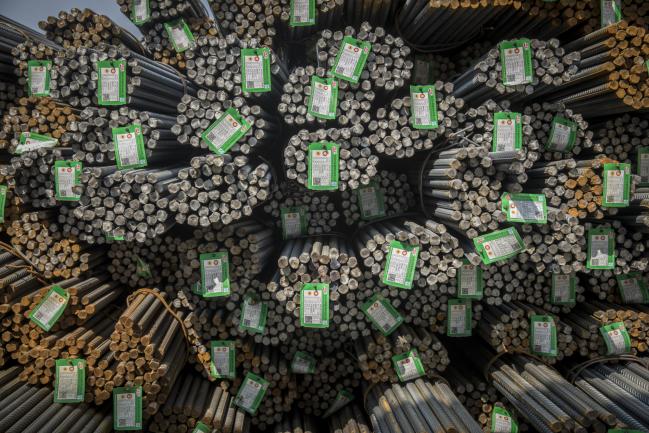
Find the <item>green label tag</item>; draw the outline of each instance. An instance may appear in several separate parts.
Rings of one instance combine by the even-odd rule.
[[[621,0],[600,0],[601,20],[601,28],[606,27],[612,24],[614,24],[622,20],[622,11]]]
[[[314,75],[311,79],[311,92],[308,101],[308,113],[317,118],[331,120],[336,118],[336,114],[338,102],[338,81],[333,78],[321,78]]]
[[[471,336],[472,332],[472,301],[468,299],[449,299],[447,306],[447,336],[452,337],[464,337]]]
[[[244,297],[241,313],[241,319],[239,325],[239,330],[248,331],[254,333],[263,333],[265,328],[267,319],[268,307],[266,303],[261,301],[257,295],[248,295]]]
[[[84,359],[57,359],[55,363],[55,380],[54,403],[82,403],[84,400],[85,388],[86,364]]]
[[[193,430],[192,429],[192,433],[211,433],[212,429],[210,427],[203,423],[199,421],[200,422],[197,422]]]
[[[302,26],[311,26],[316,24],[316,0],[290,0],[290,14],[289,25],[293,27]]]
[[[514,419],[511,416],[508,411],[503,408],[496,406],[494,406],[492,410],[491,417],[491,424],[490,433],[518,433],[518,426]]]
[[[234,404],[253,416],[259,407],[262,400],[269,386],[269,382],[262,378],[250,372],[248,372],[234,400]]]
[[[559,116],[555,116],[553,119],[550,134],[547,142],[545,146],[547,150],[562,152],[570,152],[575,145],[577,133],[577,124],[574,122]]]
[[[49,136],[35,133],[31,132],[22,132],[19,139],[19,144],[16,148],[14,152],[15,154],[19,155],[25,152],[31,151],[43,148],[50,148],[54,147],[58,144],[58,140]]]
[[[138,430],[142,429],[142,386],[135,387],[121,387],[113,389],[113,428],[118,431],[123,430]]]
[[[27,64],[28,70],[28,77],[27,84],[29,96],[41,97],[42,96],[50,96],[50,84],[52,64],[51,60],[29,60]]]
[[[351,391],[345,389],[341,389],[338,393],[333,403],[325,413],[322,418],[326,418],[339,410],[343,407],[350,403],[354,398],[354,396]]]
[[[618,322],[600,327],[600,331],[607,347],[607,355],[614,355],[630,353],[631,349],[631,340],[623,322]]]
[[[502,76],[503,84],[507,86],[511,86],[530,83],[533,81],[531,41],[528,39],[520,39],[511,41],[502,41],[499,46],[500,52],[500,57],[502,69]]]
[[[405,244],[397,241],[390,241],[389,248],[385,268],[383,273],[382,282],[387,285],[411,290],[419,251],[419,246]]]
[[[494,114],[494,130],[492,142],[492,152],[511,151],[522,149],[522,125],[520,113],[510,112],[499,112]]]
[[[615,235],[612,228],[593,228],[588,231],[588,246],[587,269],[614,269],[616,257],[615,252]]]
[[[345,36],[342,41],[338,54],[336,57],[331,73],[334,77],[354,83],[358,83],[362,71],[365,66],[367,60],[371,49],[371,43],[366,41],[360,41],[349,36]]]
[[[69,301],[69,295],[66,290],[57,285],[53,285],[37,306],[32,311],[29,316],[30,320],[37,324],[41,328],[46,331],[49,331],[63,313]]]
[[[244,117],[240,115],[238,111],[233,108],[230,108],[204,131],[201,137],[208,145],[209,149],[213,152],[219,155],[225,154],[235,143],[243,137],[250,128],[250,125]]]
[[[551,299],[551,303],[555,305],[574,305],[576,302],[576,278],[574,274],[562,274],[552,273]]]
[[[143,278],[152,278],[152,273],[150,269],[150,266],[145,262],[137,255],[135,256],[136,262],[136,275]]]
[[[150,4],[149,0],[131,0],[131,19],[135,25],[141,25],[147,22],[151,19],[151,15]]]
[[[553,317],[541,315],[531,315],[531,324],[530,351],[535,354],[545,356],[557,356],[557,332],[555,323]]]
[[[434,85],[412,86],[411,84],[410,89],[411,119],[411,126],[415,129],[438,129],[438,116],[436,96],[436,90]]]
[[[201,291],[203,297],[215,297],[230,296],[229,257],[227,252],[217,252],[215,253],[205,253],[200,255],[201,283]]]
[[[306,210],[305,206],[299,206],[295,207],[284,207],[280,208],[283,239],[289,239],[301,236],[307,234],[307,227]]]
[[[422,362],[418,355],[416,348],[406,353],[392,356],[392,360],[395,371],[400,381],[404,382],[421,377],[425,374]]]
[[[388,336],[402,324],[404,320],[403,318],[388,300],[384,299],[380,294],[376,293],[367,301],[361,306],[363,312],[372,323],[383,335]]]
[[[99,105],[122,105],[127,103],[126,96],[127,89],[126,74],[126,60],[106,60],[97,62],[98,76],[97,96]]]
[[[329,284],[325,283],[306,283],[303,287],[300,293],[300,323],[302,327],[315,328],[329,328],[329,298],[330,300]]]
[[[638,147],[637,164],[637,173],[641,178],[640,182],[640,186],[649,186],[649,147]]]
[[[0,185],[0,223],[4,223],[5,221],[6,196],[7,192],[8,189],[6,185]]]
[[[546,196],[543,194],[508,193],[506,193],[501,196],[502,208],[502,212],[505,213],[507,221],[515,222],[519,222],[531,224],[547,224],[547,213]]]
[[[307,188],[313,190],[334,190],[338,189],[339,168],[339,148],[336,143],[326,142],[315,142],[308,145],[308,181]]]
[[[189,27],[182,18],[165,24],[164,25],[165,29],[169,38],[177,53],[181,53],[195,46],[195,38]]]
[[[457,292],[457,297],[461,299],[471,299],[480,300],[483,296],[483,279],[482,270],[480,266],[473,265],[470,261],[465,258],[462,265],[459,270],[457,281],[458,281]]]
[[[242,88],[244,92],[267,92],[271,91],[271,73],[270,69],[271,57],[271,53],[268,47],[253,49],[241,49],[241,75]]]
[[[604,180],[602,207],[629,207],[631,182],[631,169],[630,164],[620,163],[621,164],[612,163],[604,164],[603,174]]]
[[[220,341],[210,341],[210,352],[211,356],[210,365],[210,375],[215,378],[234,379],[236,376],[236,356],[235,341],[228,341],[222,340]]]
[[[105,240],[108,241],[124,241],[125,239],[124,235],[119,233],[116,229],[111,233],[105,233]]]
[[[384,195],[382,190],[376,182],[372,181],[368,186],[364,186],[357,189],[357,196],[362,220],[370,220],[382,217],[386,215]]]
[[[147,166],[147,162],[146,153],[144,145],[144,138],[142,134],[142,130],[140,124],[134,124],[129,126],[117,128],[112,128],[112,135],[114,147],[116,165],[120,169],[139,168]]]
[[[480,256],[484,264],[489,264],[508,259],[515,256],[524,249],[524,244],[520,236],[515,228],[511,227],[506,229],[500,230],[474,238],[473,240],[476,251]]]
[[[616,277],[621,297],[624,304],[645,304],[649,303],[649,292],[645,281],[639,272],[632,272],[622,275],[616,275]]]
[[[295,374],[312,374],[315,372],[316,364],[316,359],[311,355],[305,352],[297,351],[294,356],[291,365],[291,371]]]

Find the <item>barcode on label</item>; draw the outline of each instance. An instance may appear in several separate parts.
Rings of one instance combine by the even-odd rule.
[[[126,424],[126,420],[124,419],[119,419],[119,425],[121,426],[125,426]]]
[[[468,292],[468,288],[462,288],[461,291],[461,293],[466,295],[467,293],[468,295],[469,290]]]
[[[517,76],[515,75],[508,75],[506,76],[507,78],[507,82],[511,82],[516,80]]]
[[[306,22],[308,18],[302,15],[296,15],[298,14],[294,15],[294,20],[297,22]]]
[[[323,180],[320,178],[313,178],[312,182],[314,186],[315,185],[321,185],[323,184]]]
[[[108,101],[110,100],[111,96],[110,94],[104,93],[103,96],[103,100]]]
[[[541,352],[542,350],[542,346],[540,345],[535,345],[534,348],[535,346],[535,351],[537,352]]]
[[[40,310],[35,312],[34,317],[39,320],[43,318],[44,316],[44,315]]]
[[[253,81],[247,81],[247,88],[255,88],[255,82]]]
[[[338,67],[336,71],[339,74],[344,74],[345,70],[344,67]]]
[[[608,195],[607,198],[607,202],[615,202],[616,200],[616,196],[614,195]]]
[[[324,110],[319,106],[313,105],[312,107],[312,111],[319,113],[323,112]]]
[[[251,322],[250,319],[244,319],[244,326],[250,326]]]
[[[306,323],[312,323],[312,317],[308,316],[305,316],[304,321]]]
[[[422,118],[416,118],[416,123],[419,124],[423,124],[427,123],[427,120]]]
[[[393,273],[389,273],[391,274],[388,274],[388,276],[387,280],[390,281],[396,281],[397,277],[397,275]]]

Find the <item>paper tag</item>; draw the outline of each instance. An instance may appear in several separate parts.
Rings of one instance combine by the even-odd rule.
[[[266,325],[268,307],[266,303],[261,301],[257,295],[249,295],[244,298],[241,314],[241,320],[239,324],[239,330],[249,331],[253,333],[263,333]]]
[[[80,198],[80,194],[75,194],[73,191],[73,187],[80,184],[80,178],[82,166],[82,162],[66,161],[56,161],[54,166],[55,172],[55,198],[59,201],[78,201]]]
[[[306,283],[303,287],[300,293],[300,323],[302,327],[315,328],[329,328],[329,300],[330,296],[329,289],[329,284],[323,283]]]
[[[601,20],[601,27],[603,28],[616,23],[622,20],[622,11],[621,0],[600,0]]]
[[[339,410],[343,407],[350,403],[354,398],[352,392],[345,389],[341,389],[338,393],[333,403],[332,404],[322,417],[326,418]]]
[[[316,24],[316,0],[290,0],[290,14],[289,25],[293,27],[300,26],[310,26]]]
[[[612,324],[603,326],[599,329],[607,347],[607,355],[614,355],[630,353],[631,349],[631,340],[623,322],[617,322]]]
[[[44,96],[50,96],[50,83],[51,77],[52,61],[48,60],[30,60],[27,62],[28,72],[28,77],[27,84],[29,96],[39,97]]]
[[[615,253],[615,235],[612,228],[599,228],[597,229],[590,229],[588,232],[588,250],[587,269],[614,269],[616,256]]]
[[[483,279],[482,270],[479,266],[473,265],[468,259],[463,259],[463,263],[459,270],[458,278],[457,297],[461,299],[474,299],[478,300],[483,298]]]
[[[243,137],[250,128],[250,125],[244,117],[240,115],[238,111],[233,108],[230,108],[204,131],[201,137],[208,145],[208,148],[213,152],[219,155],[225,154],[233,145]]]
[[[199,421],[200,422],[197,422],[193,430],[192,429],[192,433],[211,433],[212,429],[210,427],[203,423]]]
[[[311,79],[311,93],[308,102],[308,113],[317,118],[332,120],[336,118],[336,114],[338,102],[338,81],[333,78],[321,78],[314,75]]]
[[[491,233],[474,238],[473,240],[476,251],[482,259],[484,264],[490,264],[499,261],[505,260],[515,256],[525,248],[523,242],[515,228],[511,227],[510,228],[496,231]]]
[[[532,66],[532,58],[531,41],[528,39],[520,39],[511,41],[504,41],[500,43],[500,55],[502,70],[502,79],[504,85],[509,86],[532,83],[533,79]]]
[[[374,294],[370,299],[361,306],[361,308],[364,313],[376,328],[385,336],[389,335],[403,323],[404,319],[392,305],[389,301],[385,299],[379,294]]]
[[[218,341],[210,341],[210,352],[211,356],[210,365],[210,375],[215,378],[232,379],[236,378],[236,350],[234,341],[229,341],[222,340]]]
[[[58,144],[58,140],[53,138],[49,136],[39,134],[31,132],[22,132],[19,139],[19,144],[16,148],[14,152],[15,154],[19,155],[25,152],[36,150],[43,148],[50,148],[54,147]]]
[[[401,382],[404,382],[421,377],[425,374],[422,362],[418,355],[417,351],[414,349],[406,353],[395,355],[392,358],[393,365],[398,377]]]
[[[113,389],[113,414],[114,430],[140,430],[142,427],[142,387],[139,386],[135,387],[121,387]]]
[[[644,304],[649,303],[649,292],[645,281],[639,272],[633,272],[623,275],[616,275],[616,277],[621,297],[624,304]]]
[[[253,416],[256,412],[266,392],[270,382],[252,373],[248,372],[234,400],[234,404]]]
[[[530,349],[532,353],[545,356],[557,356],[557,337],[556,326],[554,320],[551,316],[537,315],[532,315],[530,329],[531,327]]]
[[[368,185],[357,189],[357,196],[362,220],[370,220],[376,218],[382,217],[386,215],[385,206],[385,202],[383,192],[376,182],[372,182]]]
[[[306,208],[303,206],[298,206],[296,207],[284,207],[280,208],[283,238],[286,239],[290,239],[305,235],[307,234],[307,229]]]
[[[32,311],[29,316],[30,320],[37,324],[41,328],[46,331],[50,330],[64,312],[69,300],[69,295],[66,290],[57,285],[53,285],[37,306]]]
[[[217,252],[215,253],[205,253],[200,255],[201,277],[201,289],[203,297],[213,297],[230,296],[229,263],[228,252]]]
[[[57,359],[55,363],[55,380],[54,403],[80,403],[84,401],[85,387],[85,380],[86,364],[83,359]]]
[[[193,34],[188,26],[182,18],[177,20],[164,24],[165,29],[174,48],[177,53],[181,53],[195,46],[195,39]]]
[[[150,269],[150,266],[145,262],[137,255],[135,255],[136,265],[136,275],[143,278],[152,278],[152,273]]]
[[[503,408],[496,406],[494,406],[492,410],[491,417],[491,426],[490,433],[518,433],[518,426],[511,416],[508,411]]]
[[[574,274],[559,274],[553,273],[552,276],[551,299],[551,303],[555,305],[568,305],[575,304],[576,300],[576,292],[575,288],[576,284],[576,278]]]
[[[313,356],[305,352],[297,351],[294,356],[291,365],[291,371],[295,374],[312,374],[315,372],[316,360]]]
[[[345,36],[342,41],[338,54],[335,60],[331,74],[335,77],[354,83],[358,83],[371,49],[371,43],[357,40],[349,36]]]
[[[0,223],[4,223],[5,222],[6,198],[7,191],[8,189],[6,185],[0,185]]]
[[[144,140],[141,127],[138,123],[129,126],[118,128],[112,128],[112,133],[116,164],[119,169],[137,168],[146,167],[147,165],[146,152],[144,146]]]
[[[517,150],[522,148],[522,125],[520,113],[506,112],[499,112],[494,114],[494,130],[492,144],[492,152],[511,151]]]
[[[411,126],[415,129],[434,129],[438,128],[438,116],[436,96],[436,90],[434,85],[414,86],[410,85],[410,90],[411,116],[410,120]]]
[[[569,120],[559,116],[555,116],[553,119],[549,138],[545,146],[547,150],[562,152],[570,152],[574,146],[576,141],[577,129],[577,124]]]
[[[151,17],[151,14],[149,0],[132,0],[131,7],[132,12],[131,19],[135,25],[139,25],[143,24],[149,21]]]
[[[637,173],[641,178],[640,182],[640,186],[649,186],[649,147],[638,147],[637,162]]]
[[[271,72],[270,68],[271,58],[271,53],[269,48],[264,47],[256,49],[241,49],[241,74],[242,88],[244,92],[267,92],[271,91]]]
[[[389,247],[386,263],[383,275],[382,282],[387,285],[411,290],[419,251],[419,246],[410,245],[391,240]]]
[[[471,300],[465,299],[449,299],[447,306],[447,336],[452,337],[462,337],[471,336],[472,332],[472,304]]]
[[[630,197],[631,175],[631,169],[630,164],[623,164],[609,163],[604,165],[603,173],[604,181],[602,207],[625,207],[629,206]]]
[[[308,181],[307,188],[313,190],[334,190],[338,189],[339,164],[339,148],[337,144],[329,142],[319,142],[315,143],[311,143],[308,148]]]
[[[126,60],[105,60],[97,62],[97,68],[99,72],[98,77],[97,95],[98,105],[121,105],[126,104],[126,92],[127,88],[126,77]]]
[[[501,198],[502,206],[502,212],[505,213],[507,221],[527,223],[530,224],[547,224],[547,213],[546,198],[544,194],[503,193]]]

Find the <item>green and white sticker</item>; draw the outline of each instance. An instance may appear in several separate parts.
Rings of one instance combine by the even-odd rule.
[[[612,324],[606,325],[601,327],[600,330],[607,348],[607,355],[616,355],[630,353],[631,349],[631,340],[623,322],[617,322]]]
[[[616,276],[621,298],[624,304],[645,304],[649,303],[649,291],[645,280],[639,272],[632,272],[622,275],[616,275]]]
[[[40,97],[50,95],[50,83],[51,77],[52,61],[48,60],[29,60],[27,64],[28,70],[28,77],[27,84],[29,96]]]
[[[649,186],[649,147],[638,147],[637,166],[637,173],[640,177],[640,186]]]
[[[201,137],[208,145],[209,149],[218,155],[224,154],[238,141],[243,137],[250,128],[250,125],[244,117],[234,108],[229,108],[213,123],[204,131]]]
[[[163,25],[173,46],[177,53],[181,53],[195,46],[195,38],[189,27],[183,19],[179,19],[165,24]]]
[[[210,427],[203,423],[199,421],[200,422],[197,422],[193,430],[192,429],[192,433],[211,433],[212,429]]]
[[[290,0],[290,13],[289,24],[291,27],[304,26],[311,26],[316,24],[316,0]]]
[[[524,249],[524,245],[523,241],[515,228],[512,227],[500,230],[474,238],[473,240],[476,251],[481,258],[484,264],[489,264],[508,259],[517,255]]]
[[[147,161],[141,125],[137,124],[133,124],[125,127],[116,128],[112,128],[112,134],[116,164],[119,169],[140,168],[147,166]]]
[[[545,146],[546,150],[561,152],[570,152],[575,145],[577,133],[577,124],[574,122],[557,115],[553,119],[550,134],[547,142]]]
[[[306,206],[297,206],[295,207],[282,207],[280,210],[283,238],[286,239],[290,239],[305,235],[307,234],[307,227]]]
[[[254,333],[263,333],[266,325],[268,311],[268,307],[266,303],[261,301],[261,299],[255,294],[251,294],[244,297],[241,313],[241,320],[239,324],[239,330],[248,331]]]
[[[532,56],[531,41],[528,39],[517,39],[519,40],[506,41],[500,42],[500,57],[502,69],[502,79],[504,85],[509,86],[532,83],[533,79],[532,62]]]
[[[554,305],[574,305],[576,302],[576,278],[574,274],[566,274],[552,273],[551,298],[551,303]]]
[[[127,430],[141,430],[143,426],[142,423],[142,386],[135,387],[119,387],[113,389],[113,414],[114,430],[120,431]]]
[[[6,198],[8,188],[6,185],[0,185],[0,223],[4,223],[5,221]]]
[[[361,307],[363,312],[372,323],[383,335],[388,336],[402,324],[404,320],[397,310],[393,307],[391,303],[380,295],[381,294],[376,293],[366,302]]]
[[[249,414],[254,415],[258,409],[263,398],[269,386],[269,382],[262,378],[250,372],[248,372],[234,400],[234,404],[242,409]]]
[[[211,357],[210,364],[210,373],[213,378],[234,379],[236,376],[236,350],[234,341],[219,340],[219,341],[210,341],[210,353]]]
[[[491,424],[490,433],[518,433],[518,425],[509,413],[508,411],[501,407],[494,406],[492,410],[491,417]]]
[[[612,228],[593,228],[588,231],[588,242],[587,269],[614,269],[616,257],[615,250],[615,234]]]
[[[98,76],[97,97],[98,101],[98,105],[122,105],[127,103],[126,96],[127,89],[126,64],[126,60],[106,60],[97,62]]]
[[[267,92],[271,91],[271,72],[270,68],[271,60],[271,53],[269,48],[264,47],[262,48],[255,48],[241,49],[241,78],[243,91],[252,93]]]
[[[69,300],[69,295],[66,290],[57,285],[53,285],[37,306],[32,311],[29,316],[30,320],[35,323],[41,328],[46,331],[50,330],[64,312]]]
[[[419,250],[419,246],[406,244],[392,240],[389,245],[389,250],[387,256],[385,268],[383,273],[382,282],[387,285],[407,289],[411,289],[413,283],[415,270],[417,262]]]
[[[603,28],[616,23],[622,20],[622,9],[621,0],[600,0],[601,22],[601,27]]]
[[[329,284],[325,283],[306,283],[302,288],[300,294],[300,323],[302,327],[315,328],[329,328],[329,298],[330,300]]]
[[[43,148],[50,148],[54,147],[58,144],[58,140],[50,136],[44,135],[39,134],[31,132],[22,132],[19,138],[19,143],[14,152],[15,154],[19,155],[25,152],[37,150]]]
[[[115,230],[111,233],[105,233],[105,240],[108,241],[125,241],[125,238],[123,234],[118,234],[120,233]]]
[[[604,164],[603,173],[604,181],[602,207],[628,207],[630,199],[631,179],[631,168],[630,164],[622,163],[609,163]]]
[[[407,353],[395,355],[392,358],[393,366],[398,377],[401,382],[406,382],[424,376],[425,372],[420,358],[415,348]]]
[[[316,76],[312,76],[311,81],[311,91],[308,102],[308,113],[317,118],[328,120],[332,120],[336,118],[336,114],[338,102],[338,81],[334,78],[321,78]]]
[[[328,409],[323,416],[324,419],[328,417],[342,408],[351,402],[354,398],[354,397],[351,391],[345,389],[341,389],[338,393],[333,403]]]
[[[131,0],[131,19],[133,23],[137,25],[141,25],[148,22],[151,18],[150,0]]]
[[[472,332],[472,301],[468,299],[449,299],[447,306],[447,336],[452,337],[464,337],[471,336]]]
[[[300,351],[297,351],[294,356],[291,365],[291,371],[295,374],[312,374],[315,372],[316,364],[316,360],[313,356],[308,353]]]
[[[203,297],[215,297],[230,296],[229,257],[227,252],[217,252],[215,253],[204,253],[200,255],[201,283],[201,291]]]
[[[411,120],[410,118],[411,126],[415,129],[438,129],[438,114],[436,96],[436,90],[434,85],[412,86],[411,84],[410,88]]]
[[[483,276],[481,267],[472,264],[469,260],[465,258],[462,265],[459,270],[457,281],[458,281],[457,292],[457,297],[461,299],[471,299],[480,300],[483,296]]]
[[[358,83],[363,69],[364,68],[371,49],[371,43],[366,41],[360,41],[349,36],[345,36],[342,41],[339,51],[334,63],[331,73],[334,77],[354,83]]]
[[[369,185],[361,187],[356,190],[362,220],[370,220],[382,217],[386,215],[384,194],[382,190],[376,182],[372,181]]]
[[[501,197],[502,205],[502,212],[505,213],[507,221],[534,224],[547,224],[547,213],[546,196],[542,194],[510,193],[505,192]]]
[[[530,339],[530,351],[535,354],[545,356],[557,356],[558,351],[557,346],[557,331],[555,322],[553,317],[544,315],[532,315],[530,321],[531,334]]]
[[[492,152],[514,151],[522,148],[522,129],[521,114],[513,112],[498,112],[494,114],[494,129],[492,143]]]
[[[54,403],[81,403],[84,401],[86,369],[86,362],[82,359],[57,359],[55,363],[55,380]]]
[[[313,190],[338,190],[339,166],[339,147],[336,143],[326,142],[315,142],[308,145],[308,181],[307,188]]]

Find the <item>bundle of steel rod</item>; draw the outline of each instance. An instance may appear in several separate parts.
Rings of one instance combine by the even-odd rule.
[[[638,164],[639,160],[638,149],[649,146],[649,139],[644,132],[649,128],[649,120],[642,118],[633,116],[628,113],[618,117],[594,124],[592,128],[594,132],[594,140],[601,146],[597,151],[605,155],[622,163],[634,163],[633,167],[640,167]],[[642,183],[646,183],[646,176],[641,173],[636,173],[642,176]]]
[[[233,433],[248,433],[250,429],[250,416],[232,404],[234,398],[233,394],[222,388],[219,383],[212,383],[190,372],[183,372],[175,384],[168,399],[164,403],[160,411],[154,415],[147,431],[159,433],[166,432],[192,432],[199,422],[206,426],[209,430],[226,431]]]
[[[348,189],[356,189],[364,185],[368,185],[373,177],[378,173],[377,167],[379,159],[377,155],[373,154],[371,143],[367,137],[362,136],[363,128],[360,124],[350,128],[326,129],[320,129],[311,132],[305,129],[301,130],[290,138],[283,152],[286,177],[290,180],[295,180],[302,185],[308,185],[309,146],[315,142],[329,142],[339,146],[337,150],[338,156],[337,181],[333,179],[338,185],[334,188],[341,191]]]
[[[121,12],[133,22],[141,29],[147,29],[151,27],[153,23],[168,21],[178,18],[182,18],[188,20],[206,18],[210,15],[202,2],[197,0],[182,0],[178,1],[166,0],[151,0],[145,3],[148,7],[148,12],[141,15],[141,11],[137,10],[137,17],[135,20],[136,15],[135,10],[139,4],[129,0],[115,0]]]
[[[457,66],[451,58],[442,55],[432,54],[421,54],[417,53],[415,56],[412,78],[412,83],[431,83],[437,81],[442,81],[447,82],[452,80],[457,74]]]
[[[0,403],[4,409],[0,412],[0,427],[2,431],[15,433],[20,432],[36,433],[41,432],[64,433],[79,433],[91,431],[97,433],[109,433],[113,431],[113,421],[111,411],[105,407],[101,408],[83,403],[79,405],[71,404],[53,403],[54,392],[51,388],[23,383],[19,382],[15,376],[19,370],[16,366],[0,371]]]
[[[436,140],[447,138],[456,131],[465,118],[462,112],[465,105],[463,99],[453,96],[453,84],[440,81],[434,82],[437,106],[437,121],[439,126],[434,129],[418,129],[412,127],[413,122],[411,96],[393,99],[389,106],[377,108],[376,115],[368,125],[369,140],[377,154],[395,158],[412,158],[418,151],[433,149]]]
[[[649,309],[642,305],[629,306],[593,300],[589,300],[580,304],[571,313],[562,315],[561,320],[569,325],[573,330],[573,335],[578,346],[580,355],[585,357],[594,358],[607,354],[608,350],[600,330],[601,327],[619,322],[623,322],[629,336],[629,353],[644,355],[649,349],[649,326],[647,321],[649,317]]]
[[[15,73],[18,77],[18,84],[27,88],[29,77],[28,61],[32,60],[37,60],[42,61],[47,60],[51,61],[57,52],[64,50],[62,47],[48,40],[43,41],[39,40],[26,39],[11,50],[11,54],[15,67],[16,65]]]
[[[326,70],[322,67],[309,66],[303,67],[297,67],[291,72],[282,88],[282,92],[277,109],[282,116],[284,121],[288,125],[302,128],[322,126],[334,124],[343,127],[368,123],[371,118],[370,113],[376,95],[372,88],[370,80],[365,79],[356,84],[352,84],[344,80],[335,80],[337,88],[337,97],[333,119],[325,119],[320,116],[316,117],[308,111],[312,110],[321,114],[330,111],[330,107],[319,107],[316,101],[311,102],[311,108],[309,108],[310,101],[314,96],[313,82],[319,89],[323,83],[313,79],[320,79],[325,80]],[[319,102],[323,105],[327,102]],[[328,113],[326,117],[332,117]],[[330,104],[334,104],[330,99]]]
[[[278,16],[274,19],[278,20],[277,30],[279,37],[282,41],[298,41],[306,38],[321,30],[326,29],[340,28],[345,21],[349,21],[349,17],[344,9],[345,0],[316,0],[313,15],[309,12],[300,14],[301,10],[297,9],[292,13],[290,0],[276,0],[277,6],[273,6],[273,12]]]
[[[641,0],[622,0],[619,4],[621,7],[619,11],[623,20],[630,25],[646,29],[649,23],[647,19],[649,12],[648,4]],[[590,17],[581,29],[584,34],[590,34],[598,30],[602,27],[602,12],[600,2],[591,1],[592,13]],[[607,18],[612,19],[610,12],[604,11]]]
[[[58,17],[50,16],[45,20],[38,23],[40,29],[46,32],[46,37],[64,48],[75,47],[86,47],[90,48],[97,47],[102,43],[117,46],[122,46],[137,53],[144,54],[144,49],[135,36],[130,33],[115,23],[107,16],[98,14],[87,8],[83,10],[72,8],[70,12],[60,11]]]
[[[261,1],[251,0],[208,0],[209,5],[213,13],[216,20],[221,26],[226,34],[232,33],[242,40],[257,39],[261,45],[272,48],[274,43],[274,39],[277,34],[276,22],[280,7],[276,0],[265,0]]]
[[[405,384],[380,384],[373,386],[367,386],[365,402],[374,431],[389,433],[397,433],[406,430],[412,431],[453,431],[457,432],[482,433],[480,426],[461,403],[448,385],[443,381],[432,382],[426,379],[419,378]]]
[[[408,180],[407,175],[393,171],[380,170],[368,187],[359,189],[354,192],[345,190],[341,194],[343,214],[347,226],[362,225],[378,217],[390,217],[406,213],[415,207],[416,203],[415,195]]]

